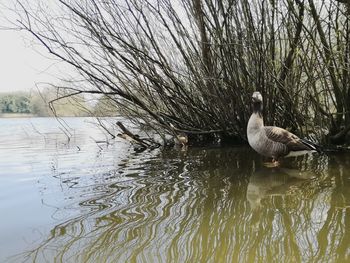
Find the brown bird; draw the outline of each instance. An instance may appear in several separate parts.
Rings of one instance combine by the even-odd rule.
[[[179,142],[183,147],[187,145],[188,143],[188,136],[184,133],[182,132],[176,135],[177,139]]]
[[[179,132],[177,131],[172,123],[170,123],[170,126],[173,132],[176,137],[179,144],[183,147],[187,146],[188,142],[188,138],[187,134],[183,132]]]
[[[258,92],[254,92],[252,96],[253,112],[249,120],[247,128],[247,135],[249,144],[255,151],[264,156],[272,158],[272,162],[278,164],[278,158],[286,156],[294,156],[306,153],[310,151],[320,151],[320,147],[312,142],[300,138],[294,134],[284,129],[273,126],[264,126],[263,116],[262,118],[263,100],[262,95]]]

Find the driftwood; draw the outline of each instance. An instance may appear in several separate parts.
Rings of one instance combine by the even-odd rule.
[[[160,144],[156,142],[141,138],[140,137],[139,135],[133,133],[126,128],[120,121],[116,122],[117,126],[124,132],[122,133],[117,134],[117,136],[128,141],[132,144],[139,146],[139,150],[144,150],[148,148],[152,149],[157,148],[161,145]]]

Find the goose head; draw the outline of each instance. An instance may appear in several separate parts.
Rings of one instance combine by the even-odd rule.
[[[255,103],[262,103],[263,99],[261,93],[257,91],[255,91],[252,96],[252,102]]]
[[[252,96],[253,111],[259,113],[261,113],[263,108],[262,104],[263,100],[261,93],[257,91],[255,91]]]
[[[185,133],[181,133],[177,135],[177,138],[180,144],[184,145],[183,146],[187,145],[188,141],[188,137]]]

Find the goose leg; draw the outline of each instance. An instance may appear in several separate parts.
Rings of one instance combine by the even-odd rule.
[[[271,162],[265,162],[262,164],[266,167],[271,168],[278,167],[280,164],[278,160],[274,158],[273,158]]]
[[[274,168],[278,166],[279,166],[279,162],[263,162],[263,165],[268,168]]]
[[[276,159],[274,158],[273,157],[272,162],[275,166],[279,166],[279,161],[278,161],[276,157]]]

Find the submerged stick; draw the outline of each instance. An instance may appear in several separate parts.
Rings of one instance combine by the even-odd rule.
[[[152,145],[146,142],[142,139],[136,134],[134,134],[127,129],[122,123],[118,121],[116,123],[123,132],[122,134],[118,134],[117,136],[126,140],[130,142],[130,143],[137,144],[144,148],[150,148]]]

